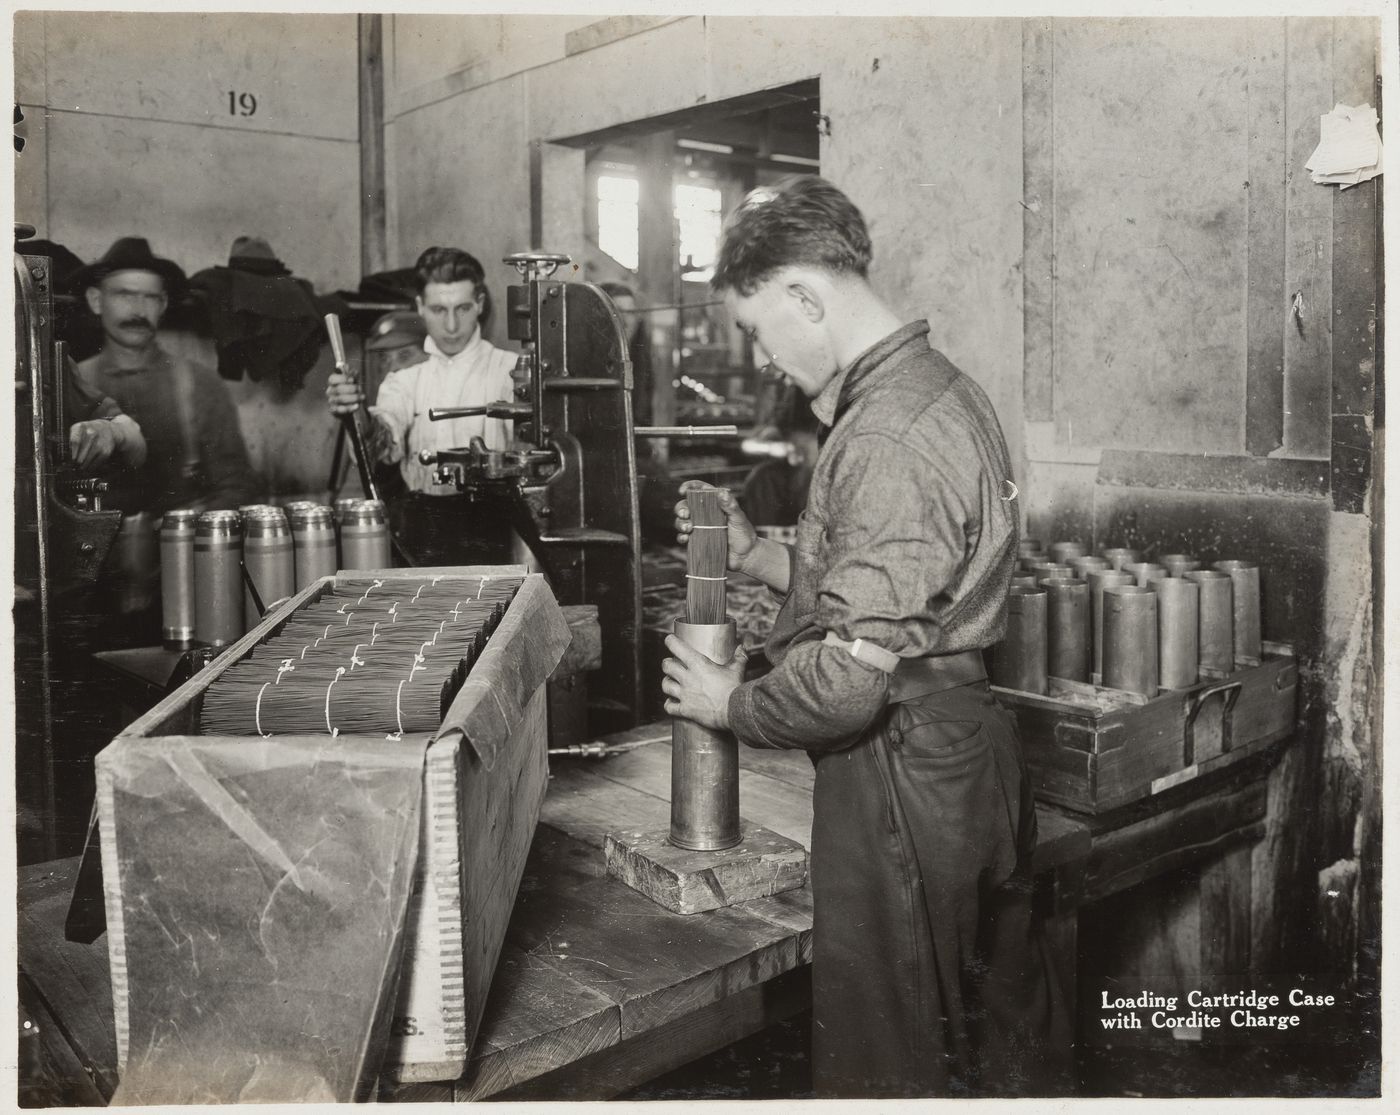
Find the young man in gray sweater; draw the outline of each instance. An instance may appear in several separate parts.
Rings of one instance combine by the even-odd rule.
[[[902,323],[867,281],[872,247],[862,214],[840,190],[818,177],[802,177],[754,191],[728,221],[712,286],[773,365],[810,398],[824,435],[794,548],[758,537],[730,494],[725,493],[730,568],[761,580],[786,597],[765,650],[774,668],[761,679],[743,683],[743,655],[720,667],[671,636],[663,681],[667,713],[733,732],[749,746],[807,750],[816,766],[810,879],[814,902],[814,1083],[819,1096],[1058,1095],[1070,1090],[1070,1025],[1031,913],[1030,861],[1035,842],[1035,812],[1014,721],[988,691],[981,652],[1002,637],[1019,529],[1018,505],[1004,438],[986,394],[929,344],[927,322]],[[690,530],[683,500],[677,507],[677,528],[684,539]]]

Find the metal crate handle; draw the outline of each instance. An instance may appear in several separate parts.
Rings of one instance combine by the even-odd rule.
[[[1208,687],[1191,697],[1185,720],[1183,743],[1183,762],[1187,768],[1195,762],[1194,753],[1195,749],[1194,732],[1196,719],[1205,702],[1214,695],[1225,694],[1221,717],[1221,754],[1229,753],[1232,745],[1232,711],[1242,689],[1242,682],[1236,681]]]

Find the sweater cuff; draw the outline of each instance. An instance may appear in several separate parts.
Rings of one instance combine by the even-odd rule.
[[[727,711],[730,728],[737,738],[749,746],[757,748],[778,749],[778,745],[768,740],[764,735],[758,723],[753,706],[754,683],[750,682],[741,685],[732,690],[728,702]]]

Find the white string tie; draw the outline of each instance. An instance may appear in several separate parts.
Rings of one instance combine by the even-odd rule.
[[[334,677],[328,685],[325,701],[325,720],[328,731],[333,738],[339,736],[339,729],[332,727],[330,720],[330,702],[331,690],[338,680],[344,675],[346,671],[345,667],[337,667]]]
[[[260,688],[255,706],[255,725],[260,736],[264,738],[270,738],[271,734],[266,732],[261,728],[260,717],[260,707],[263,694],[269,683],[263,683],[262,687]]]

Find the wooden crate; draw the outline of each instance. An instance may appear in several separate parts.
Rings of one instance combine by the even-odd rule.
[[[1151,697],[1051,678],[1049,694],[1043,696],[994,686],[993,693],[1015,713],[1037,798],[1084,813],[1098,814],[1150,796],[1243,759],[1295,730],[1297,669],[1291,647],[1267,642],[1261,662],[1180,690],[1165,690]]]
[[[492,576],[522,577],[524,582],[434,736],[402,742],[426,748],[418,858],[404,932],[405,943],[383,1072],[397,1081],[453,1080],[462,1073],[485,1003],[532,839],[547,782],[546,679],[570,643],[569,627],[542,577],[517,566],[346,571],[315,583],[285,603],[211,665],[120,734],[98,759],[98,794],[106,907],[120,1069],[127,1059],[128,1011],[119,818],[114,816],[111,765],[124,749],[175,746],[197,734],[201,694],[227,669],[276,631],[286,619],[340,581]],[[251,744],[273,743],[250,736],[236,739]]]

